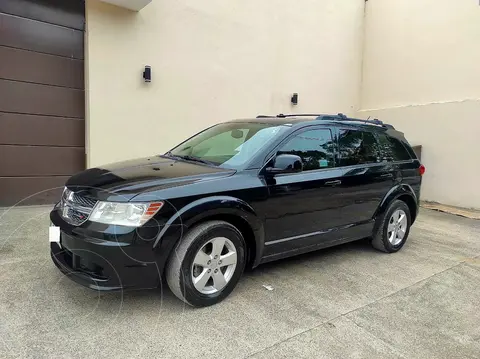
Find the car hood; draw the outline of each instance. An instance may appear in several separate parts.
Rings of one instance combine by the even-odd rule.
[[[151,192],[174,187],[184,186],[202,181],[208,181],[234,174],[235,170],[205,165],[188,161],[179,160],[161,156],[138,159],[115,163],[100,167],[89,169],[72,176],[65,185],[70,189],[83,195],[101,200],[118,201],[128,201],[139,194],[146,195]]]

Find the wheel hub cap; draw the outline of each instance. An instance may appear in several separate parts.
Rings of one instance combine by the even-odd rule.
[[[394,211],[388,222],[387,233],[388,239],[391,244],[395,246],[399,245],[403,240],[405,236],[408,224],[406,214],[403,210],[399,209]]]
[[[236,268],[237,260],[237,253],[234,244],[228,239],[224,237],[216,237],[205,243],[195,255],[191,270],[191,279],[196,289],[203,294],[212,294],[222,290],[232,278]]]

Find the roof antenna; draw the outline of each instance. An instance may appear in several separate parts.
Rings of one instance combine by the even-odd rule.
[[[365,120],[368,121],[371,117],[372,116],[367,116],[369,117]]]

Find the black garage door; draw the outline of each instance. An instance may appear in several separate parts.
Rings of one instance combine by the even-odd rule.
[[[67,178],[85,167],[84,42],[85,7],[83,0],[0,0],[0,206],[52,203],[56,201]]]

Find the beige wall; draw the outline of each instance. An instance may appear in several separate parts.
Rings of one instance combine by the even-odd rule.
[[[358,115],[362,117],[373,116],[391,123],[404,132],[412,144],[423,144],[422,160],[427,168],[422,191],[423,199],[436,201],[446,204],[468,207],[480,208],[480,191],[478,186],[480,175],[479,148],[480,128],[480,7],[477,0],[371,0],[367,2],[361,107]]]
[[[361,59],[363,44],[364,0],[271,0],[267,1],[251,0],[179,0],[173,1],[155,0],[138,13],[123,9],[94,0],[87,0],[87,147],[88,165],[92,166],[123,159],[160,153],[191,134],[211,124],[229,119],[284,112],[342,112],[353,115],[360,103]],[[153,83],[145,84],[140,75],[145,64],[153,67]],[[290,97],[293,92],[299,92],[299,106],[290,107]]]

